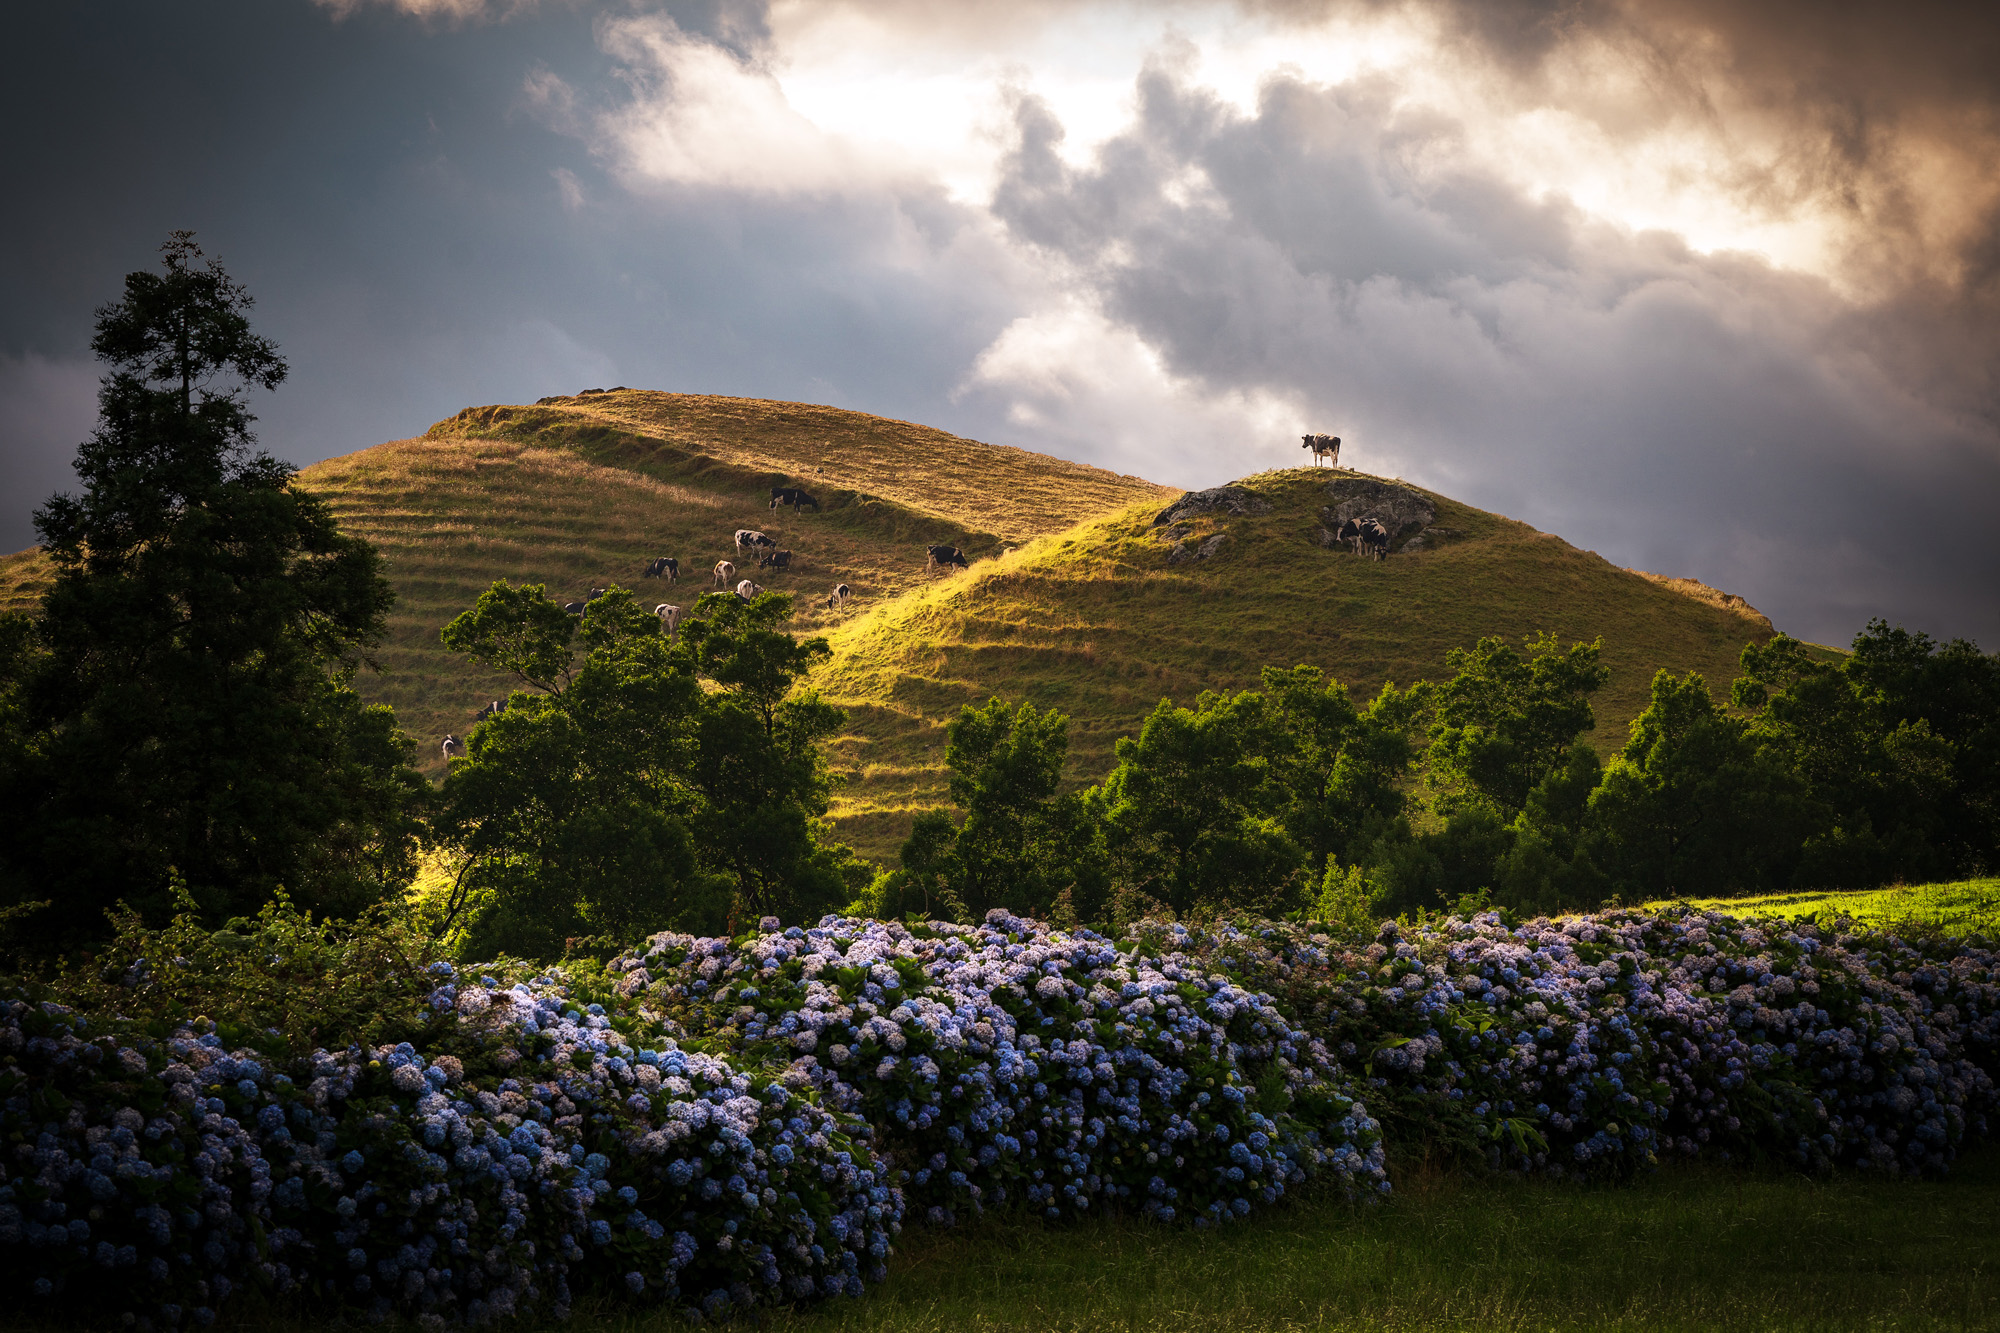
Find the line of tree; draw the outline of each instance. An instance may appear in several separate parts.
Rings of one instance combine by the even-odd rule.
[[[63,952],[102,940],[119,903],[153,925],[190,906],[212,925],[248,916],[280,896],[323,917],[387,906],[477,956],[556,957],[582,937],[629,938],[660,929],[731,933],[763,916],[805,921],[832,910],[972,920],[994,906],[1079,923],[1245,909],[1363,923],[1384,914],[1489,903],[1529,914],[1649,898],[1865,885],[1989,872],[2000,860],[2000,658],[1873,622],[1843,657],[1781,637],[1746,648],[1726,703],[1698,676],[1660,673],[1622,748],[1600,760],[1591,698],[1608,679],[1598,644],[1489,638],[1448,654],[1441,681],[1383,689],[1363,705],[1316,667],[1266,668],[1260,688],[1158,704],[1095,786],[1067,787],[1068,719],[1023,703],[966,707],[947,729],[950,808],[919,815],[893,872],[883,873],[832,838],[825,745],[844,717],[802,684],[828,644],[789,633],[790,597],[704,595],[673,636],[617,587],[572,618],[535,585],[495,584],[441,632],[445,647],[519,680],[505,710],[474,728],[440,788],[425,782],[389,709],[363,703],[352,683],[383,635],[393,595],[376,554],[253,440],[248,392],[281,384],[286,363],[248,324],[249,294],[177,232],[159,271],[130,274],[121,300],[99,310],[93,347],[106,364],[98,428],[76,459],[82,493],[53,497],[35,516],[55,577],[37,613],[0,619],[0,921],[38,951]],[[410,894],[422,858],[445,878]]]
[[[1520,650],[1497,637],[1448,653],[1443,681],[1383,689],[1364,709],[1313,667],[1265,668],[1262,690],[1203,694],[1190,709],[1162,700],[1136,736],[1119,740],[1111,773],[1084,791],[1060,790],[1068,720],[1025,704],[966,707],[947,728],[952,813],[923,814],[872,905],[885,914],[976,914],[995,904],[1026,912],[1115,922],[1163,909],[1184,915],[1238,909],[1349,919],[1487,904],[1529,914],[1643,900],[1916,882],[1987,873],[2000,861],[2000,658],[1873,621],[1842,657],[1783,636],[1747,646],[1726,707],[1698,673],[1657,672],[1648,704],[1607,764],[1587,741],[1596,724],[1590,698],[1607,680],[1599,645],[1530,638]]]

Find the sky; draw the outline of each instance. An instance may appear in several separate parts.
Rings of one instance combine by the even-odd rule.
[[[0,41],[19,54],[0,90],[10,202],[0,213],[0,550],[32,544],[34,506],[75,481],[68,462],[95,418],[91,315],[181,227],[256,295],[255,326],[280,344],[292,376],[253,402],[262,447],[300,464],[413,435],[460,408],[614,385],[831,403],[1197,488],[1302,460],[1301,433],[1341,434],[1345,465],[1409,480],[1552,531],[1615,562],[1739,592],[1796,636],[1843,645],[1872,618],[2000,648],[2000,7],[1776,0],[1246,0],[1239,3],[857,0],[66,0],[6,7]]]

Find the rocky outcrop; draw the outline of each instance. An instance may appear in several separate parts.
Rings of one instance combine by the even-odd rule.
[[[1327,490],[1330,504],[1320,510],[1322,524],[1321,545],[1335,546],[1333,534],[1347,520],[1374,517],[1390,530],[1389,550],[1424,549],[1423,533],[1436,521],[1436,505],[1429,497],[1413,488],[1365,477],[1341,477],[1329,483]]]
[[[1241,516],[1268,512],[1272,508],[1269,501],[1240,486],[1224,485],[1201,491],[1189,492],[1159,513],[1153,521],[1153,528],[1163,529],[1200,515],[1222,513]]]
[[[1170,566],[1209,559],[1218,553],[1227,544],[1228,534],[1216,533],[1196,547],[1183,540],[1177,540],[1168,553],[1167,562]]]

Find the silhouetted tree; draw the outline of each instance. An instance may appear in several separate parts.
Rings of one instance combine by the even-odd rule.
[[[380,639],[393,595],[367,542],[342,533],[325,502],[292,484],[293,468],[254,448],[246,388],[275,389],[287,371],[273,344],[249,329],[250,296],[181,231],[163,246],[163,271],[129,274],[122,300],[98,310],[93,349],[112,369],[101,384],[99,425],[76,459],[82,493],[52,497],[34,519],[57,573],[27,640],[15,642],[6,666],[16,715],[0,763],[0,799],[9,827],[0,850],[9,898],[53,902],[39,920],[41,940],[54,945],[102,934],[104,909],[125,898],[153,922],[166,918],[177,874],[212,919],[250,911],[282,886],[297,904],[323,911],[352,911],[407,880],[422,784],[388,709],[364,706],[349,685],[364,652]]]

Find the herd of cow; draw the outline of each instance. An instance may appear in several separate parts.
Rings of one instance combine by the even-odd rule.
[[[1371,556],[1378,561],[1386,559],[1392,537],[1391,531],[1380,519],[1372,516],[1346,519],[1333,533],[1335,541],[1351,546],[1355,554]]]
[[[756,529],[737,529],[733,537],[738,561],[756,557],[758,569],[789,570],[794,552],[778,548],[776,541]],[[716,590],[729,590],[733,579],[735,595],[747,603],[766,590],[751,578],[736,579],[738,564],[728,558],[717,561],[711,572]],[[800,487],[771,487],[770,509],[789,506],[796,513],[804,509],[821,510],[818,500]],[[934,572],[941,568],[968,568],[969,562],[961,549],[951,545],[929,545],[926,549],[926,572]],[[678,581],[682,573],[678,558],[661,556],[646,563],[641,577],[663,579],[670,585]],[[653,608],[670,640],[677,640],[682,611],[680,606],[662,602]],[[843,609],[854,595],[848,582],[837,583],[827,598],[817,605],[832,609]],[[563,603],[564,612],[580,617],[591,603],[607,594],[607,587],[592,587],[586,600]],[[454,734],[444,737],[442,748],[445,759],[465,756],[463,741]],[[484,721],[506,710],[506,700],[494,699],[478,710],[473,722]]]

